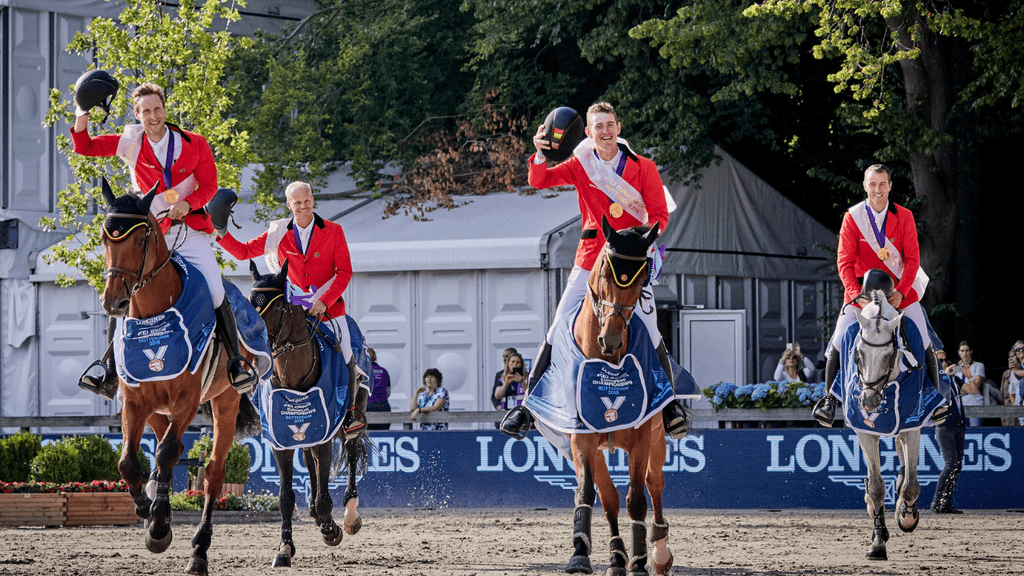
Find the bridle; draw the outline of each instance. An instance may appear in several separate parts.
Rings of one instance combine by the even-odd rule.
[[[145,228],[144,242],[142,252],[142,261],[137,272],[125,268],[113,266],[105,269],[103,273],[105,277],[115,276],[120,279],[125,286],[129,299],[133,296],[154,278],[171,259],[172,250],[168,250],[167,258],[152,270],[149,274],[144,277],[148,255],[148,249],[154,230],[149,218],[149,214],[143,215],[113,212],[108,214],[102,230],[102,235],[112,243],[118,243],[127,239],[135,230],[141,226]],[[113,232],[108,232],[108,223],[116,219],[136,219],[142,221],[128,227],[124,232],[117,227],[113,227]],[[130,285],[124,275],[134,278],[134,283]]]
[[[627,327],[629,320],[637,304],[626,305],[601,299],[588,282],[587,289],[591,307],[597,319],[599,327],[603,327],[608,320],[615,316],[620,316]],[[623,284],[616,278],[612,258],[630,261],[648,261],[646,256],[635,256],[625,255],[615,252],[611,247],[606,246],[602,254],[603,257],[601,267],[598,271],[598,284],[604,280],[602,272],[606,264],[612,271],[612,275],[615,283],[619,288],[629,288],[641,278],[645,281],[649,273],[647,264],[640,267],[636,273]],[[601,314],[605,308],[611,310],[606,314]]]
[[[885,342],[877,344],[869,342],[863,338],[862,333],[858,333],[858,342],[872,348],[877,348],[890,347],[892,351],[889,364],[887,368],[880,377],[870,382],[865,382],[861,365],[859,351],[855,359],[858,375],[861,381],[862,388],[869,388],[878,393],[878,387],[887,384],[890,376],[896,368],[899,357],[895,330],[890,336],[889,340]],[[880,314],[869,319],[873,321],[890,321]]]
[[[258,308],[259,315],[264,318],[265,323],[268,327],[272,323],[266,320],[266,314],[272,309],[277,310],[276,325],[280,327],[271,343],[272,356],[275,361],[275,371],[281,374],[285,374],[287,370],[287,364],[291,352],[313,344],[314,336],[322,320],[318,317],[305,338],[298,342],[288,340],[292,327],[297,322],[307,323],[307,316],[303,311],[300,315],[301,306],[291,305],[285,300],[285,290],[274,287],[254,287],[251,292],[258,293],[274,293],[265,304]],[[315,370],[315,363],[311,363],[309,369],[302,380],[308,378]],[[278,305],[274,305],[278,299],[282,300]],[[277,362],[282,355],[286,357]],[[289,330],[284,330],[284,326],[288,326]]]

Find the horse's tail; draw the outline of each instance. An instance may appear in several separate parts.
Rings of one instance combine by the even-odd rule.
[[[348,471],[350,461],[355,463],[356,475],[364,475],[368,468],[371,454],[377,451],[376,446],[365,429],[354,438],[346,440],[344,430],[340,431],[334,439],[335,444],[333,452],[333,459],[331,467],[331,476],[336,477]]]
[[[236,418],[235,439],[240,442],[246,438],[258,436],[261,432],[261,425],[260,416],[257,410],[250,400],[248,395],[243,394],[240,398],[238,414]]]

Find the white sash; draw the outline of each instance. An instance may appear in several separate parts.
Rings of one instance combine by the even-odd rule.
[[[268,225],[268,233],[265,245],[265,260],[271,273],[278,274],[282,268],[279,256],[279,245],[283,238],[291,231],[287,228],[293,218],[287,218],[273,221]],[[316,300],[322,300],[322,297],[334,282],[335,277],[333,277],[313,294],[310,303]],[[309,293],[289,282],[288,287],[289,295],[309,296]]]
[[[642,224],[646,224],[648,216],[642,195],[618,174],[608,168],[600,161],[595,152],[596,145],[592,138],[585,138],[575,149],[573,153],[579,161],[592,183],[603,192],[614,202],[620,205],[624,211],[632,216]],[[618,140],[625,143],[623,139]]]
[[[863,237],[876,253],[881,249],[873,231],[868,212],[869,208],[865,200],[848,209]],[[889,252],[889,256],[886,260],[882,261],[886,266],[898,279],[902,279],[904,265],[900,253],[886,236],[885,241],[885,247]],[[929,278],[920,265],[912,285],[919,299],[923,297]]]
[[[119,140],[116,154],[129,166],[133,188],[139,197],[149,191],[142,191],[136,177],[136,167],[145,135],[144,128],[141,124],[131,124],[126,126]],[[195,177],[190,174],[187,178],[172,187],[178,194],[177,200],[184,199],[198,187]],[[164,198],[164,194],[157,194],[151,204],[150,211],[155,215],[169,208],[171,204]],[[171,132],[170,137],[175,138],[173,131],[167,128]]]

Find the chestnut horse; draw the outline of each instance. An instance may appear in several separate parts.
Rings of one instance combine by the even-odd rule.
[[[590,561],[592,511],[595,498],[595,484],[611,531],[609,576],[625,576],[627,563],[626,549],[618,527],[619,494],[609,474],[603,450],[622,448],[628,453],[630,483],[626,501],[632,529],[632,554],[628,559],[629,575],[647,575],[647,503],[643,488],[649,492],[654,513],[650,538],[653,545],[651,564],[656,574],[666,574],[672,566],[673,557],[667,545],[668,525],[663,515],[662,496],[665,483],[663,469],[666,453],[665,429],[660,414],[655,414],[637,427],[606,433],[576,433],[571,435],[571,451],[578,484],[575,496],[573,539],[574,553],[566,569],[568,573],[593,573]],[[647,251],[658,235],[658,228],[637,227],[617,232],[604,219],[603,230],[608,241],[588,279],[588,292],[573,326],[574,339],[584,356],[618,364],[627,352],[629,321],[639,301],[650,270],[647,264]]]
[[[209,402],[213,421],[213,452],[205,473],[205,496],[202,516],[192,541],[193,551],[188,573],[208,574],[208,551],[212,538],[212,515],[216,498],[220,496],[225,474],[225,459],[234,438],[254,435],[259,429],[258,414],[246,396],[238,394],[228,378],[227,366],[228,356],[219,344],[207,347],[203,369],[194,373],[186,369],[173,378],[130,386],[121,381],[123,446],[118,470],[128,485],[138,516],[146,521],[146,548],[153,553],[165,552],[172,540],[169,494],[173,470],[183,451],[182,438],[202,404]],[[182,278],[171,263],[171,254],[156,218],[149,210],[157,188],[140,198],[128,193],[115,198],[105,178],[102,193],[109,209],[102,230],[106,280],[102,298],[103,308],[110,317],[151,318],[165,312],[177,302],[183,288]],[[157,436],[156,465],[146,491],[142,490],[142,474],[137,457],[140,441],[147,423]],[[249,362],[253,362],[253,355],[244,346],[240,349]]]
[[[286,259],[279,274],[262,275],[250,260],[250,270],[254,283],[250,299],[265,321],[275,361],[271,384],[276,389],[283,388],[307,393],[321,378],[321,354],[314,331],[313,319],[308,316],[304,307],[287,302],[286,285],[288,263]],[[339,545],[343,538],[343,533],[332,517],[333,503],[328,487],[329,479],[343,468],[347,468],[348,484],[344,494],[344,531],[352,536],[362,528],[358,510],[357,475],[365,472],[369,462],[370,441],[365,427],[354,437],[346,438],[344,427],[340,427],[337,436],[315,446],[302,449],[304,461],[309,471],[310,488],[309,501],[310,515],[320,530],[325,543],[330,546]],[[294,449],[273,449],[280,477],[279,503],[282,516],[282,534],[278,553],[272,563],[272,567],[289,567],[296,550],[292,535],[292,516],[295,505],[295,494],[292,486]],[[345,459],[333,463],[334,441],[340,442]],[[357,378],[354,359],[348,366],[349,378]],[[357,409],[365,412],[365,396]],[[269,409],[261,404],[261,410]]]

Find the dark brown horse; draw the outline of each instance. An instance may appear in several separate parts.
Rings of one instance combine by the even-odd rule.
[[[220,345],[208,347],[203,369],[193,373],[186,369],[180,375],[166,380],[145,382],[133,387],[121,382],[123,446],[119,469],[136,504],[136,513],[147,522],[146,548],[158,554],[167,549],[172,539],[169,496],[173,470],[183,451],[182,439],[201,404],[209,402],[213,420],[213,453],[205,473],[205,497],[202,517],[192,541],[193,553],[188,573],[208,574],[208,552],[212,538],[212,515],[216,498],[220,496],[225,474],[225,460],[233,438],[253,435],[259,428],[258,415],[247,397],[238,394],[228,378],[227,366],[228,356]],[[183,288],[181,277],[170,261],[171,255],[156,218],[149,210],[155,194],[155,188],[141,199],[128,194],[115,198],[104,178],[103,194],[108,206],[102,237],[107,278],[102,297],[103,309],[112,317],[150,318],[165,312],[178,300]],[[157,436],[156,467],[146,491],[142,490],[142,473],[136,456],[146,423]],[[252,354],[242,349],[246,359],[252,363]]]
[[[606,433],[578,433],[571,435],[571,450],[578,483],[575,499],[573,538],[574,553],[565,572],[589,574],[593,572],[590,561],[592,508],[595,500],[595,484],[611,531],[609,576],[624,576],[627,572],[626,546],[618,531],[619,495],[609,474],[603,450],[622,448],[628,453],[630,481],[626,504],[632,527],[632,552],[628,560],[629,575],[647,575],[647,503],[643,488],[649,492],[654,510],[654,519],[650,537],[653,547],[650,560],[656,574],[667,574],[674,560],[667,545],[668,525],[663,515],[662,496],[665,483],[663,469],[666,453],[665,429],[660,414],[656,414],[638,427]],[[618,233],[604,219],[603,230],[608,242],[588,280],[588,291],[573,327],[574,340],[585,356],[618,364],[627,352],[629,322],[639,301],[649,271],[645,254],[658,235],[658,228],[635,227]]]
[[[321,354],[314,332],[315,328],[303,307],[288,302],[285,290],[288,264],[286,260],[279,274],[261,275],[255,265],[250,261],[250,271],[255,284],[249,298],[265,321],[274,357],[274,372],[270,382],[274,388],[308,392],[321,378]],[[328,487],[329,479],[343,468],[347,468],[348,483],[344,496],[344,531],[352,536],[362,528],[358,508],[357,474],[364,473],[369,461],[370,441],[365,427],[356,435],[346,439],[343,426],[335,437],[310,448],[302,448],[303,457],[310,474],[309,504],[311,517],[320,528],[325,544],[336,546],[343,540],[343,533],[332,517],[333,503]],[[292,535],[292,516],[295,505],[295,494],[292,486],[294,449],[273,450],[280,476],[279,500],[282,517],[282,535],[278,553],[272,562],[272,567],[289,567],[296,550]],[[334,441],[340,442],[345,458],[333,461]],[[357,377],[354,360],[348,363],[349,379]],[[361,404],[356,409],[365,412],[366,396],[361,395]]]

